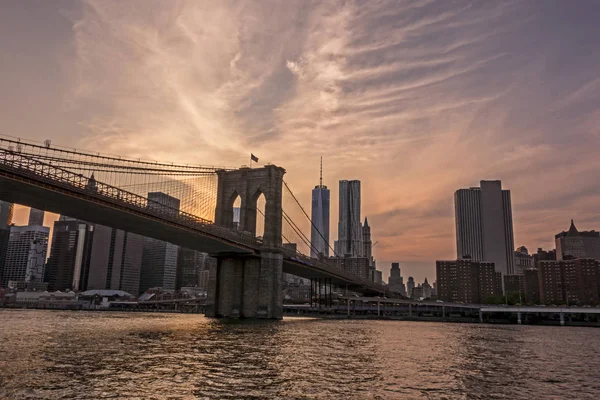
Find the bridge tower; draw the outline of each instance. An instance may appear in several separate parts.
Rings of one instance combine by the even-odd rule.
[[[265,197],[266,202],[263,241],[260,251],[255,254],[227,253],[213,254],[217,259],[217,264],[209,269],[208,293],[206,315],[214,317],[249,318],[261,318],[278,319],[282,318],[282,272],[283,264],[282,241],[282,197],[284,168],[268,165],[261,168],[243,168],[232,171],[217,171],[218,179],[217,202],[215,216],[215,224],[233,229],[233,205],[238,196],[241,200],[239,230],[256,235],[257,201],[262,193]]]

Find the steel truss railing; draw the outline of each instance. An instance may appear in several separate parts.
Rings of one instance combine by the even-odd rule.
[[[130,192],[98,181],[92,180],[88,177],[59,168],[15,151],[6,149],[0,148],[0,168],[17,175],[29,177],[39,181],[67,189],[71,191],[125,207],[196,231],[257,249],[261,246],[262,241],[250,234],[215,225],[213,222],[148,199]]]
[[[34,142],[17,138],[13,138],[0,135],[0,147],[23,154],[29,154],[33,157],[49,161],[57,161],[63,163],[71,163],[80,165],[99,166],[109,168],[118,168],[135,169],[147,171],[155,170],[199,174],[212,174],[219,170],[233,170],[236,168],[226,167],[176,164],[114,156],[84,151],[52,145],[44,145]]]

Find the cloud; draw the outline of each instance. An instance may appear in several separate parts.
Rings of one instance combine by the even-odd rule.
[[[61,116],[82,132],[73,145],[129,156],[203,164],[239,165],[246,162],[249,152],[286,168],[286,179],[306,209],[310,209],[310,191],[318,178],[318,157],[324,155],[326,184],[332,189],[332,241],[336,236],[338,179],[361,179],[363,183],[363,211],[372,221],[373,238],[381,241],[374,253],[383,260],[408,259],[423,263],[454,255],[453,194],[457,188],[475,185],[482,179],[502,179],[504,187],[512,190],[516,241],[537,248],[542,237],[551,238],[571,215],[592,225],[600,222],[595,215],[597,194],[588,182],[595,182],[599,164],[595,150],[600,143],[599,78],[600,56],[591,37],[598,37],[597,21],[590,17],[599,9],[591,3],[569,8],[555,1],[542,8],[522,1],[470,2],[454,1],[317,2],[299,1],[274,2],[228,1],[202,3],[194,1],[85,1],[64,12],[69,17],[70,47],[60,80],[68,90],[64,97],[69,111]]]

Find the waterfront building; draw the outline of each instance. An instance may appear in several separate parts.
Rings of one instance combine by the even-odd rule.
[[[554,304],[559,305],[563,304],[576,305],[596,305],[600,303],[600,261],[589,258],[581,258],[577,259],[542,261],[538,263],[540,295],[540,301],[545,304]]]
[[[363,236],[361,221],[361,184],[359,180],[339,180],[339,211],[338,234],[338,239],[335,243],[335,252],[340,258],[349,255],[352,257],[362,257],[364,249],[362,244]]]
[[[90,261],[90,254],[93,235],[93,227],[86,222],[64,216],[61,216],[54,224],[50,255],[45,272],[45,281],[48,282],[48,289],[52,291],[80,290],[82,271],[84,276]]]
[[[533,267],[533,256],[529,254],[528,249],[524,246],[520,246],[522,247],[517,248],[514,254],[515,262],[514,275],[523,275],[523,270]]]
[[[569,230],[555,235],[556,251],[556,258],[559,260],[574,258],[589,258],[597,260],[600,260],[600,232],[594,231],[578,231],[572,219]]]
[[[514,244],[511,199],[510,191],[502,189],[500,181],[480,181],[480,187],[457,190],[454,195],[455,205],[455,215],[457,250],[457,259],[469,258],[474,261],[486,261],[493,262],[497,271],[504,275],[514,273]]]
[[[10,230],[12,221],[14,206],[12,203],[5,202],[0,200],[0,284],[2,281],[2,277],[10,234]]]
[[[411,299],[418,300],[420,300],[424,298],[425,297],[424,294],[423,286],[420,284],[419,284],[411,290]]]
[[[12,226],[10,230],[3,272],[0,274],[2,278],[1,287],[7,287],[9,281],[20,281],[43,282],[44,270],[47,252],[49,233],[50,229],[47,227],[37,225],[33,226]]]
[[[176,276],[177,270],[178,248],[176,245],[156,239],[144,237],[143,242],[143,247],[142,264],[140,282],[140,291],[144,292],[151,288],[161,288],[165,292],[173,292],[176,288]],[[179,213],[180,200],[161,192],[152,192],[147,194],[149,199],[148,208],[159,208],[175,214]]]
[[[181,247],[179,249],[177,264],[177,279],[176,290],[179,290],[183,287],[195,287],[200,285],[201,272],[206,269],[206,260],[209,254]]]
[[[557,304],[559,305],[564,303],[563,280],[560,262],[548,260],[549,261],[541,261],[537,263],[538,276],[540,291],[540,302],[544,304]]]
[[[555,260],[557,259],[556,254],[556,250],[551,250],[547,251],[542,249],[543,248],[538,248],[537,253],[533,254],[532,256],[533,260],[532,261],[532,267],[536,269],[537,263],[537,262],[542,261]]]
[[[383,280],[382,271],[375,269],[374,272],[374,282],[378,284],[383,284]]]
[[[523,299],[525,294],[525,280],[523,275],[513,275],[504,275],[504,288],[506,295],[513,294],[519,294]]]
[[[422,285],[420,285],[422,288],[422,297],[425,298],[430,298],[432,295],[432,287],[428,282],[426,277]]]
[[[335,265],[339,268],[367,280],[374,281],[375,269],[370,260],[365,257],[330,257],[329,262]]]
[[[399,293],[403,296],[407,296],[406,288],[403,281],[403,277],[401,275],[400,264],[396,262],[391,264],[390,275],[388,281],[388,286],[390,291]]]
[[[82,268],[82,274],[80,290],[106,290],[121,291],[137,295],[140,291],[140,276],[144,237],[128,232],[100,225],[93,225],[93,237],[89,263]]]
[[[441,260],[436,261],[437,292],[437,297],[443,301],[471,303],[485,303],[489,298],[502,294],[501,274],[495,270],[495,266],[493,262],[477,261],[469,259],[458,259],[449,261]]]
[[[407,281],[406,288],[407,296],[410,298],[412,298],[412,292],[415,287],[415,282],[413,277],[409,277]]]
[[[330,192],[327,186],[323,185],[322,164],[322,159],[321,157],[320,182],[312,191],[312,199],[311,218],[312,222],[311,231],[311,258],[329,257],[329,243],[330,221]]]
[[[539,276],[537,268],[530,268],[525,270],[523,276],[524,286],[525,300],[526,304],[540,304],[539,280]]]

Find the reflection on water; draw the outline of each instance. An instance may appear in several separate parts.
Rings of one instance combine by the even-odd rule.
[[[110,398],[143,399],[261,399],[289,398],[300,399],[410,399],[499,398],[520,399],[543,398],[593,398],[600,392],[600,329],[559,327],[496,326],[471,324],[452,324],[388,321],[329,321],[306,319],[287,319],[282,322],[223,322],[206,319],[197,315],[0,310],[0,398],[19,399],[87,399]]]

